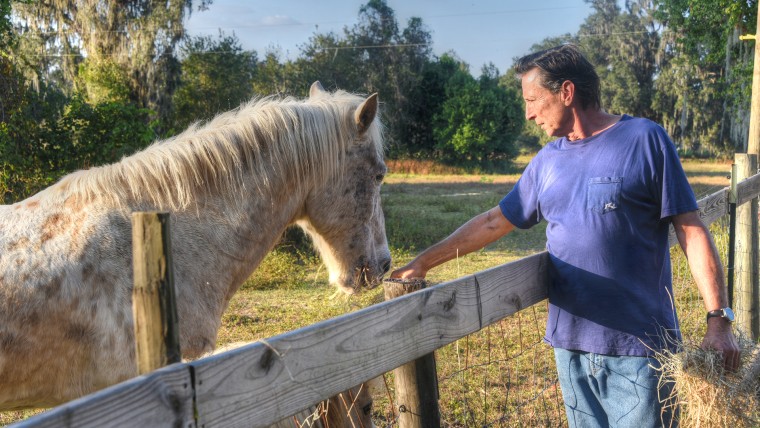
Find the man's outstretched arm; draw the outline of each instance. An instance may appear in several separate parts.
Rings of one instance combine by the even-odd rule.
[[[514,227],[503,215],[499,206],[493,208],[474,217],[461,226],[446,238],[425,250],[407,265],[395,270],[391,274],[390,278],[424,278],[429,270],[437,266],[455,258],[483,248],[487,245],[497,240],[512,231]]]

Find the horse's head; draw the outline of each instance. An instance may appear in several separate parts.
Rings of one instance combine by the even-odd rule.
[[[340,145],[344,152],[341,157],[344,161],[340,170],[322,184],[313,188],[307,197],[304,216],[297,223],[310,235],[328,268],[331,282],[344,292],[352,294],[364,287],[371,288],[379,284],[390,267],[391,259],[386,237],[384,218],[380,200],[380,189],[386,170],[383,158],[383,146],[379,121],[376,117],[378,110],[378,96],[374,94],[363,100],[343,93],[340,98],[326,93],[317,81],[310,91],[310,102],[348,102],[348,107],[342,110],[347,117],[340,119],[347,130],[340,138],[351,139]]]

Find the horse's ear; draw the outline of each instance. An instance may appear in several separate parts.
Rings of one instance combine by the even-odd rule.
[[[322,93],[326,92],[324,88],[319,81],[315,81],[310,87],[309,93],[309,97],[312,98],[317,96]]]
[[[365,133],[369,128],[377,113],[378,107],[378,94],[374,93],[367,98],[357,109],[354,114],[355,121],[360,135]]]

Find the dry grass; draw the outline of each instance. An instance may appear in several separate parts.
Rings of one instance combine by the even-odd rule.
[[[738,428],[748,428],[760,426],[760,348],[757,343],[741,339],[742,361],[741,368],[736,372],[726,372],[723,368],[721,355],[713,351],[705,351],[695,343],[684,343],[683,351],[676,354],[666,352],[657,356],[665,375],[662,381],[674,383],[674,394],[664,399],[668,406],[680,408],[680,426],[684,428],[694,427],[715,426]]]

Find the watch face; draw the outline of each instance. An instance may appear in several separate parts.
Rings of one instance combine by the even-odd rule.
[[[734,314],[731,308],[727,307],[723,309],[723,313],[725,314],[722,316],[731,322],[734,322],[735,318]]]

